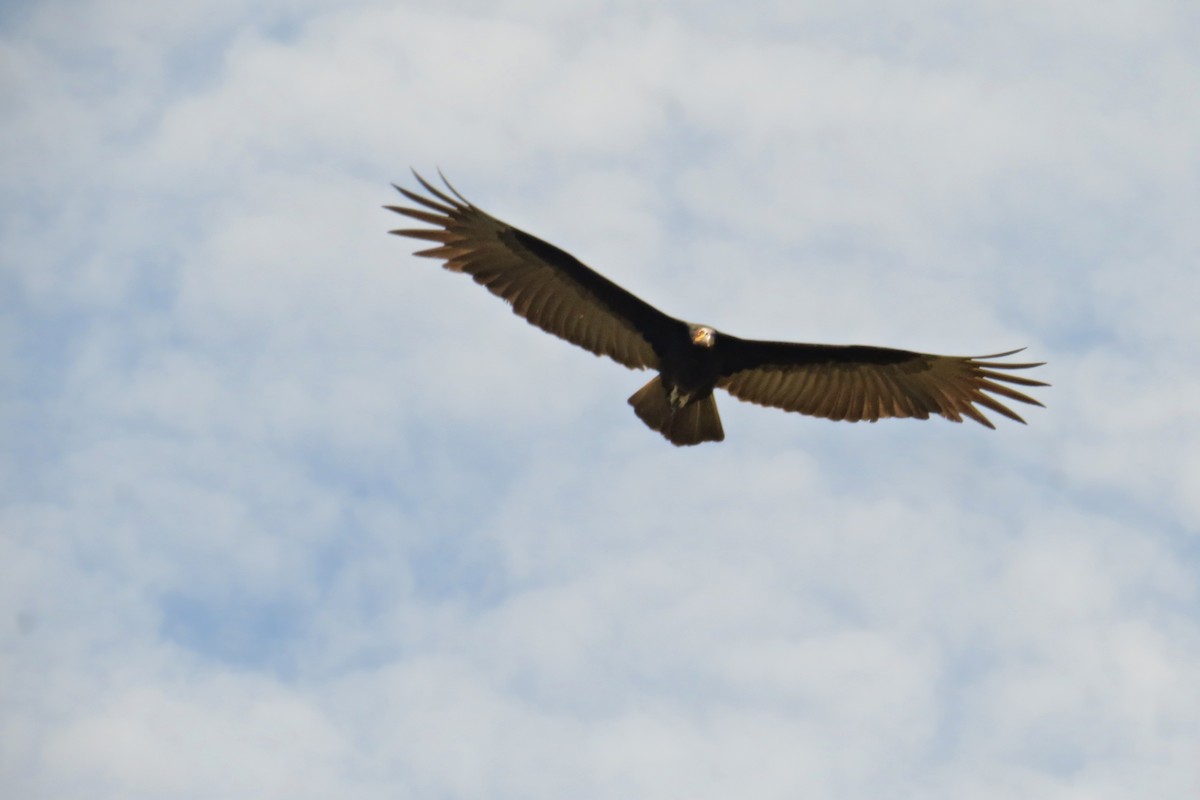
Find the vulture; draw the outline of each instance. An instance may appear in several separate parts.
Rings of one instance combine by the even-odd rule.
[[[795,343],[737,338],[708,326],[672,318],[601,275],[565,251],[492,216],[471,204],[442,176],[444,191],[413,172],[425,194],[392,185],[415,206],[384,206],[390,210],[434,227],[396,229],[391,233],[435,244],[414,254],[442,260],[447,270],[465,273],[510,304],[514,313],[547,332],[633,369],[652,369],[659,373],[627,400],[646,425],[678,447],[725,439],[713,392],[718,387],[742,401],[833,420],[873,422],[883,418],[927,418],[934,413],[958,423],[965,417],[994,429],[980,407],[1024,423],[1001,399],[1039,406],[1043,404],[1013,387],[1047,386],[1042,382],[1011,373],[1043,365],[1000,360],[1021,350],[972,357],[936,355],[874,346]]]

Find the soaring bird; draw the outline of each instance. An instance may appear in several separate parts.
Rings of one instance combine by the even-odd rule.
[[[936,355],[874,346],[809,344],[744,339],[667,315],[595,272],[564,250],[491,216],[470,203],[443,177],[445,192],[413,173],[427,195],[393,185],[405,197],[420,207],[385,206],[391,210],[435,227],[397,229],[390,233],[437,243],[415,254],[443,260],[445,269],[466,274],[511,305],[514,313],[553,335],[633,369],[655,369],[659,374],[628,399],[638,417],[678,447],[725,439],[713,392],[717,387],[744,401],[833,420],[871,421],[889,417],[927,419],[932,412],[958,423],[965,416],[989,428],[995,428],[977,405],[1024,424],[1024,420],[992,395],[1032,405],[1043,404],[1006,384],[1030,387],[1048,384],[1009,373],[1043,365],[997,361],[1021,350],[974,357]]]

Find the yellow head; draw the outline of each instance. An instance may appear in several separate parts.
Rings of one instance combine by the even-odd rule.
[[[689,324],[689,330],[692,343],[697,346],[709,348],[713,347],[716,342],[716,330],[706,325]]]

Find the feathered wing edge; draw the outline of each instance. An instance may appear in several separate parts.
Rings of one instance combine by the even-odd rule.
[[[418,251],[415,255],[444,260],[445,269],[470,274],[475,281],[511,304],[513,312],[547,332],[631,368],[658,368],[658,357],[652,342],[656,329],[675,321],[589,268],[564,251],[490,216],[470,203],[438,172],[451,196],[429,183],[414,170],[414,177],[431,196],[427,197],[394,184],[400,194],[422,207],[384,206],[390,210],[436,227],[392,230],[393,234],[434,242],[436,246]]]
[[[927,419],[933,412],[957,423],[966,417],[994,430],[994,426],[977,405],[1024,424],[1025,420],[994,396],[1035,406],[1044,404],[1006,384],[1028,387],[1048,386],[1043,382],[1008,373],[1040,366],[1045,362],[1013,363],[994,361],[1017,353],[1025,348],[984,356],[962,357],[907,353],[909,357],[882,364],[876,361],[816,360],[810,352],[829,346],[794,346],[811,348],[803,363],[766,363],[735,372],[719,380],[717,385],[741,400],[838,421],[874,421],[884,418],[908,418]],[[904,353],[880,348],[870,348],[877,353]]]

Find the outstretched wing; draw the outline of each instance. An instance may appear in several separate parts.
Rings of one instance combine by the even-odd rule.
[[[425,208],[386,206],[391,210],[437,227],[422,229],[397,229],[390,233],[436,242],[437,246],[415,254],[445,260],[445,269],[470,274],[475,281],[511,304],[515,313],[542,329],[598,355],[605,355],[630,368],[658,368],[662,345],[671,329],[685,327],[683,323],[666,315],[589,268],[563,250],[499,220],[471,205],[442,177],[452,197],[413,173],[429,197],[395,186],[407,198]]]
[[[722,359],[722,376],[716,384],[741,400],[833,420],[872,421],[889,417],[927,419],[932,412],[959,423],[964,416],[990,428],[995,428],[977,405],[1023,423],[1021,417],[993,396],[1041,407],[1042,403],[1007,385],[1044,386],[1048,384],[1007,372],[1037,367],[1042,363],[1015,363],[994,361],[1021,351],[974,357],[943,356],[867,346],[838,346],[755,341],[726,336],[718,338]]]

